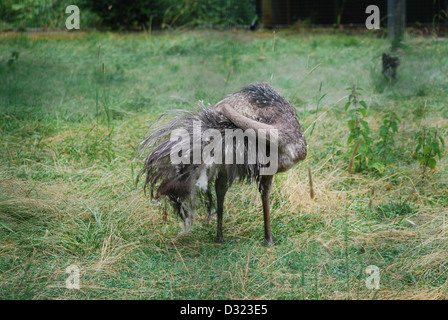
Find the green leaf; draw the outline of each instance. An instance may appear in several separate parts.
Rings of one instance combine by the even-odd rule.
[[[320,101],[328,94],[325,94],[323,95],[319,98],[318,103],[322,102]]]
[[[419,145],[421,146],[423,143],[423,137],[421,136],[419,136],[417,140]]]
[[[353,130],[355,127],[355,120],[349,120],[348,122],[348,126],[350,130]]]
[[[436,162],[435,158],[431,158],[428,160],[428,164],[429,168],[434,169],[436,166]]]
[[[433,141],[430,144],[430,146],[435,153],[439,153],[440,151],[439,144],[437,140]]]
[[[393,132],[398,132],[398,126],[396,122],[392,121],[391,123],[390,121],[390,125],[391,127]]]
[[[366,110],[364,109],[358,109],[359,111],[363,116],[364,117],[366,117]]]
[[[350,134],[347,140],[347,144],[350,145],[351,145],[351,144],[355,138],[356,136],[352,134]]]
[[[345,111],[347,111],[351,103],[350,101],[346,103],[345,106]]]
[[[359,102],[366,110],[368,107],[365,101],[359,101]]]
[[[370,132],[370,128],[367,121],[362,120],[360,121],[366,132]]]
[[[380,126],[379,130],[379,134],[381,138],[385,139],[387,136],[388,132],[388,128],[384,126]]]

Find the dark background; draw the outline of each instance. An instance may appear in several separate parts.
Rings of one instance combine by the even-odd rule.
[[[138,30],[159,29],[179,27],[223,27],[248,26],[258,18],[258,26],[275,27],[296,25],[344,27],[354,25],[364,25],[367,15],[364,10],[370,5],[376,5],[380,8],[381,27],[387,27],[388,0],[130,0],[126,1],[120,0],[0,0],[0,30],[23,28],[65,28],[65,20],[68,15],[64,9],[69,5],[75,5],[79,6],[82,18],[82,28],[93,28],[119,30]],[[429,26],[446,29],[447,23],[448,0],[406,0],[406,26]]]

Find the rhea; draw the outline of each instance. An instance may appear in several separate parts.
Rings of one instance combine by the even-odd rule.
[[[264,221],[264,245],[274,245],[270,221],[270,195],[272,187],[273,177],[276,173],[287,171],[306,157],[307,149],[306,141],[294,107],[290,102],[269,85],[265,83],[256,83],[245,87],[239,91],[208,107],[201,103],[199,109],[194,111],[179,111],[173,118],[152,127],[152,132],[141,142],[137,156],[149,150],[145,157],[144,164],[137,178],[137,184],[141,176],[145,176],[144,190],[149,186],[151,197],[157,199],[164,197],[172,203],[174,211],[183,221],[185,230],[190,229],[195,217],[195,207],[199,198],[204,198],[209,216],[216,212],[217,220],[217,242],[223,242],[223,216],[225,195],[235,181],[256,181],[261,196]],[[232,139],[230,146],[224,135],[230,131],[244,131],[246,139]],[[211,156],[215,161],[192,159],[196,149]],[[210,144],[222,143],[222,153],[217,155]],[[173,132],[182,131],[187,139],[173,138]],[[265,169],[272,168],[273,152],[276,152],[274,171]],[[173,155],[183,158],[185,161],[173,161]],[[214,197],[212,191],[214,185],[217,209],[214,209]],[[212,130],[215,134],[212,139],[206,133]],[[243,161],[236,161],[237,155],[243,155]],[[266,152],[259,152],[264,147]],[[254,150],[254,140],[257,144]]]

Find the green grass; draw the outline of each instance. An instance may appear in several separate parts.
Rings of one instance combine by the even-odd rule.
[[[423,125],[437,127],[442,136],[448,136],[448,42],[408,35],[399,53],[401,61],[396,84],[387,83],[381,76],[381,54],[389,50],[389,43],[368,33],[357,35],[277,32],[274,45],[271,32],[189,31],[148,34],[78,33],[0,33],[0,297],[4,299],[401,299],[444,299],[448,297],[447,156],[438,159],[437,168],[424,175],[413,155],[416,144],[413,136]],[[164,111],[177,108],[195,108],[199,99],[211,104],[255,81],[268,81],[294,104],[307,135],[309,154],[306,160],[290,171],[276,176],[272,197],[272,227],[277,246],[264,248],[261,202],[255,185],[235,185],[226,196],[224,223],[225,244],[215,244],[216,221],[206,222],[201,210],[192,232],[180,236],[181,222],[133,186],[133,181],[142,161],[132,162],[139,141],[145,136],[149,124]],[[348,114],[343,110],[353,83],[362,88],[361,95],[369,106],[368,121],[375,140],[383,116],[392,110],[401,119],[391,162],[379,168],[348,175]],[[81,270],[81,290],[65,289],[66,267],[75,263]],[[380,269],[380,291],[367,290],[365,267],[376,264]],[[309,199],[308,166],[313,172],[315,199]]]

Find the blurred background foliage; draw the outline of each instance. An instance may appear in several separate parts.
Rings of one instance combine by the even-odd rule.
[[[0,0],[0,29],[29,28],[57,28],[64,27],[68,15],[64,11],[68,5],[77,5],[80,10],[81,24],[82,28],[102,28],[114,30],[146,30],[154,28],[166,28],[182,26],[203,26],[230,27],[238,25],[249,25],[255,15],[255,1],[251,0],[134,0],[130,1],[112,0]]]
[[[68,16],[65,12],[66,7],[69,5],[81,5],[85,0],[4,0],[0,0],[0,29],[21,28],[48,28],[63,27]],[[83,20],[87,18],[93,22],[91,12],[82,12],[82,18]]]

